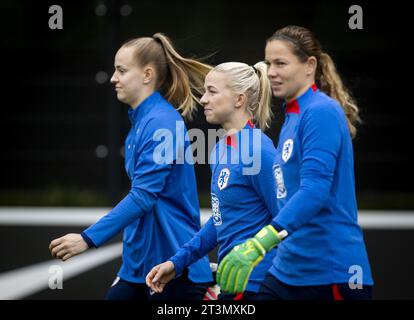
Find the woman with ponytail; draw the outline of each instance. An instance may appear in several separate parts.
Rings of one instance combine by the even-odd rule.
[[[275,149],[272,142],[261,130],[256,128],[255,123],[263,130],[269,127],[272,114],[270,109],[271,91],[266,65],[262,62],[252,66],[242,63],[230,62],[218,65],[207,75],[204,86],[205,92],[200,101],[203,106],[207,122],[223,126],[226,134],[216,145],[211,154],[210,161],[212,174],[211,185],[211,199],[213,215],[198,233],[173,256],[167,261],[154,267],[147,276],[146,283],[155,292],[159,293],[169,286],[168,282],[181,273],[183,269],[218,246],[218,262],[234,247],[242,243],[270,223],[276,213],[275,197],[270,196],[275,187],[272,172],[272,167],[275,155]],[[243,294],[220,294],[218,299],[250,299],[256,294],[276,252],[273,249],[244,282],[247,287]]]
[[[177,156],[189,147],[189,140],[178,141],[178,128],[182,128],[186,135],[186,130],[182,118],[173,105],[186,117],[191,118],[197,102],[197,93],[201,93],[204,79],[211,67],[194,60],[184,58],[175,51],[171,42],[165,35],[158,33],[151,37],[137,38],[124,43],[115,55],[115,71],[111,80],[120,101],[130,106],[128,113],[132,125],[125,143],[125,168],[131,182],[131,188],[129,194],[105,216],[80,234],[68,234],[51,242],[50,249],[53,256],[66,260],[92,247],[100,247],[123,230],[123,262],[117,277],[107,295],[106,299],[137,299],[141,300],[164,299],[202,299],[210,282],[213,280],[207,257],[203,257],[186,267],[163,294],[153,295],[145,284],[145,276],[153,266],[165,260],[176,252],[180,246],[189,241],[200,228],[199,207],[194,168],[191,163],[177,161]],[[172,141],[166,140],[167,150],[173,150],[162,162],[157,150],[161,131],[170,133]]]
[[[288,26],[277,31],[267,41],[265,55],[273,95],[284,100],[285,121],[280,134],[273,168],[277,191],[272,195],[277,197],[278,215],[254,237],[230,252],[219,266],[217,273],[219,284],[227,286],[229,292],[243,292],[243,270],[255,265],[271,248],[278,246],[278,252],[255,299],[370,299],[373,283],[370,267],[361,228],[358,224],[354,177],[352,138],[357,134],[356,126],[359,121],[358,108],[342,81],[330,56],[321,50],[319,43],[311,32],[303,27]]]

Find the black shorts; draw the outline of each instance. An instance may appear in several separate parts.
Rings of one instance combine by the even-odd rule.
[[[368,300],[372,299],[372,286],[365,285],[360,289],[357,288],[351,289],[348,283],[343,283],[327,285],[305,286],[293,286],[286,284],[279,280],[268,272],[259,289],[258,294],[251,298],[254,300]]]
[[[107,300],[202,300],[210,283],[193,283],[188,277],[188,272],[184,272],[181,276],[170,281],[164,288],[163,292],[158,294],[156,293],[152,293],[151,289],[144,283],[134,283],[119,279],[109,290],[105,298]]]

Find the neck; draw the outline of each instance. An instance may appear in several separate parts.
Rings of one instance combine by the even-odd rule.
[[[144,100],[154,93],[154,90],[152,89],[145,89],[136,97],[137,98],[128,105],[132,106],[130,107],[135,110]]]
[[[285,101],[288,103],[295,99],[296,99],[305,93],[315,82],[315,80],[313,79],[308,81],[307,81],[305,85],[299,90],[291,97],[286,97]]]
[[[229,135],[233,134],[239,131],[243,128],[244,128],[246,124],[251,118],[251,116],[245,112],[238,115],[233,116],[231,120],[224,123],[222,123],[222,128],[226,130],[226,134]]]

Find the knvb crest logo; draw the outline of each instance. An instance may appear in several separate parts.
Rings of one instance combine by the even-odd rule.
[[[220,190],[224,189],[227,186],[230,175],[230,172],[228,168],[225,168],[221,170],[218,178],[218,186]]]
[[[282,151],[282,159],[286,162],[288,161],[292,154],[293,148],[293,140],[291,139],[289,139],[284,142],[284,143]]]

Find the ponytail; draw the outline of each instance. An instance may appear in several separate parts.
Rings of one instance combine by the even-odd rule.
[[[319,64],[316,76],[316,83],[321,90],[334,99],[338,101],[344,110],[351,136],[354,138],[357,132],[356,124],[361,123],[361,120],[359,116],[359,110],[354,100],[343,83],[338,73],[334,63],[330,56],[326,53],[322,52],[319,58]]]
[[[181,112],[183,116],[191,120],[199,102],[198,98],[194,93],[195,91],[199,97],[203,94],[203,87],[205,75],[213,68],[208,65],[195,60],[182,57],[174,48],[169,38],[161,33],[156,33],[153,37],[155,41],[159,42],[163,48],[165,54],[169,72],[165,82],[164,87],[166,90],[165,97],[169,102],[178,106],[177,109]]]
[[[270,127],[270,123],[273,116],[271,108],[271,100],[272,94],[271,87],[269,79],[267,75],[267,65],[263,62],[259,62],[254,65],[254,67],[257,71],[257,75],[259,79],[260,86],[259,93],[258,106],[253,111],[253,117],[263,131]]]

